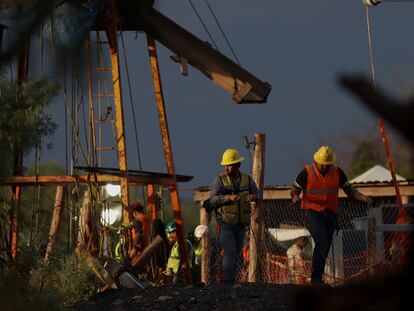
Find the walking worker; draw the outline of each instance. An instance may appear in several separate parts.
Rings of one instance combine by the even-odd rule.
[[[221,164],[224,168],[224,172],[218,175],[213,182],[210,200],[211,205],[216,209],[216,216],[219,229],[219,234],[222,247],[224,252],[223,263],[223,279],[224,283],[231,284],[235,283],[236,266],[237,260],[240,256],[244,239],[245,227],[249,225],[250,221],[250,204],[259,199],[259,191],[253,179],[248,175],[240,172],[241,163],[244,159],[236,149],[228,149],[223,153]]]
[[[313,285],[324,284],[323,275],[326,261],[337,222],[336,212],[338,207],[338,192],[341,187],[348,197],[369,204],[373,203],[371,199],[352,187],[343,171],[338,167],[334,165],[335,161],[335,156],[331,147],[326,146],[322,146],[314,153],[314,163],[305,167],[298,175],[291,191],[292,202],[295,203],[300,200],[299,196],[302,191],[303,193],[301,208],[306,210],[305,219],[305,225],[314,240],[315,246],[313,253],[312,264],[311,281]]]
[[[184,278],[183,272],[187,268],[181,262],[181,257],[179,245],[177,237],[176,229],[177,229],[175,221],[170,221],[166,226],[166,231],[171,247],[170,254],[167,263],[167,269],[165,273],[168,276],[173,276],[173,283],[176,284],[181,282]],[[189,259],[189,268],[192,268],[193,246],[191,242],[187,238],[185,242]]]

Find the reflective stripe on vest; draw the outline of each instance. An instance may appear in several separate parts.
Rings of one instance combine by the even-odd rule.
[[[180,257],[181,259],[178,241],[173,245],[173,246],[171,250],[169,258],[167,264],[167,268],[172,268],[174,273],[177,273],[180,266]],[[186,239],[186,241],[185,239],[186,244],[190,246],[190,250],[188,255],[190,267],[192,267],[193,247],[190,241]]]
[[[226,193],[231,194],[237,194],[240,196],[240,200],[237,202],[229,202],[225,204],[221,207],[221,222],[228,224],[237,224],[248,225],[250,222],[250,203],[246,201],[247,196],[250,194],[249,190],[249,176],[245,174],[240,172],[240,186],[238,190],[233,186],[232,179],[225,173],[219,174],[224,188],[226,189]]]
[[[329,210],[336,211],[338,206],[339,174],[338,169],[335,165],[331,165],[325,177],[323,177],[316,167],[316,163],[311,165],[306,165],[307,175],[307,185],[303,192],[302,209],[310,209],[321,212],[327,209]]]

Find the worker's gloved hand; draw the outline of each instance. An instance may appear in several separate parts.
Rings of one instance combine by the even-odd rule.
[[[228,199],[231,201],[236,202],[240,200],[240,195],[234,194],[230,194],[232,195],[228,195]]]
[[[300,198],[298,194],[294,194],[292,197],[292,204],[295,204],[300,201]]]
[[[246,197],[246,201],[250,203],[256,201],[256,196],[254,194],[250,194]]]
[[[174,274],[172,269],[171,268],[167,268],[166,270],[162,272],[164,275],[169,276],[173,276],[173,274]]]

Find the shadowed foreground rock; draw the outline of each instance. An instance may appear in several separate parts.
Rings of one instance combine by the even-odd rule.
[[[133,289],[125,290],[111,290],[94,296],[87,302],[79,303],[71,307],[72,310],[141,310],[224,310],[228,311],[239,310],[258,310],[262,311],[271,310],[292,310],[292,299],[296,294],[300,286],[292,285],[250,284],[235,285],[237,286],[221,285],[202,288],[194,286],[180,287],[172,287],[152,288],[142,291]]]

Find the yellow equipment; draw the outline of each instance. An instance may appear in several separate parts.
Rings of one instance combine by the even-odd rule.
[[[230,165],[238,163],[244,160],[244,159],[236,149],[227,149],[223,154],[222,158],[221,165],[226,166],[226,165]]]
[[[331,147],[327,146],[322,146],[315,152],[314,157],[315,162],[322,165],[330,165],[334,164],[336,158],[334,153]]]

